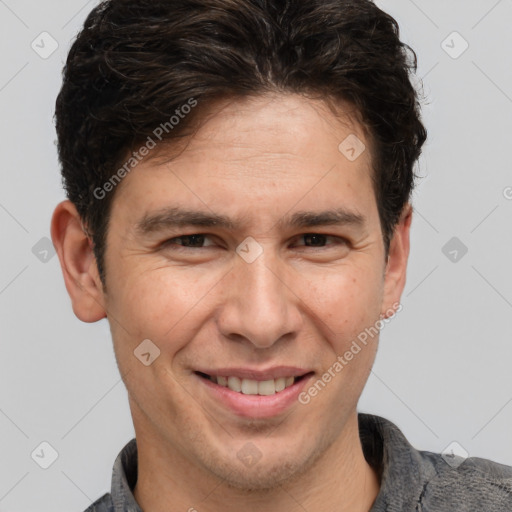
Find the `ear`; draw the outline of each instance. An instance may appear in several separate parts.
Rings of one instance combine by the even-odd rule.
[[[94,322],[106,317],[106,311],[104,305],[104,293],[92,247],[92,241],[84,231],[80,217],[74,205],[69,200],[65,200],[55,208],[51,222],[51,237],[59,258],[67,291],[71,299],[73,311],[78,318],[85,322]]]
[[[406,271],[410,247],[410,229],[412,218],[412,207],[408,202],[403,210],[399,221],[395,228],[390,244],[384,279],[384,295],[381,314],[383,319],[393,315],[397,308],[406,282]]]

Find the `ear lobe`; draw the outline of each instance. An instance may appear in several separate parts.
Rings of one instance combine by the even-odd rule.
[[[75,206],[68,199],[57,205],[54,211],[51,222],[51,237],[59,258],[67,291],[71,299],[73,311],[78,318],[85,322],[95,322],[107,316],[104,304],[104,293],[102,284],[100,279],[94,254],[92,242],[83,229],[81,220]]]
[[[406,271],[410,248],[410,229],[412,218],[412,207],[408,203],[403,210],[399,221],[394,230],[389,249],[384,280],[384,296],[381,315],[385,318],[391,316],[399,303],[406,281]]]

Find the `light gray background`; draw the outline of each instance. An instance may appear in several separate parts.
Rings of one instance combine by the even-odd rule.
[[[416,212],[412,230],[412,249],[402,312],[383,330],[376,364],[360,403],[360,410],[385,416],[397,424],[415,447],[441,452],[455,440],[470,454],[512,465],[512,374],[509,368],[512,360],[512,227],[512,165],[509,159],[512,129],[512,30],[512,0],[428,0],[386,0],[377,3],[399,20],[403,37],[417,52],[427,100],[423,116],[430,136],[418,169],[424,177],[413,196]],[[14,512],[59,512],[80,511],[109,489],[113,460],[133,434],[126,393],[117,371],[107,321],[85,325],[73,315],[57,257],[44,253],[44,245],[31,249],[48,234],[53,207],[63,198],[55,147],[54,104],[60,85],[62,66],[72,39],[96,1],[69,0],[61,1],[0,0],[0,34],[2,62],[0,73],[1,141],[0,227],[2,236],[0,278],[1,352],[0,363],[0,510]],[[58,451],[58,459],[45,471],[30,456],[43,440],[48,442]],[[470,44],[468,50],[455,60],[447,54],[441,44],[455,30]],[[45,60],[30,47],[45,30],[60,44],[57,50]],[[453,263],[441,250],[454,235],[469,249]],[[452,36],[444,43],[452,53],[461,49],[462,41]]]

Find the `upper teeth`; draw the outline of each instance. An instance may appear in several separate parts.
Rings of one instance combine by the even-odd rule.
[[[295,380],[295,377],[280,377],[280,378],[263,381],[258,381],[250,379],[241,379],[235,376],[226,377],[220,376],[210,376],[210,380],[222,386],[227,387],[233,391],[239,392],[250,395],[272,395],[285,389],[293,384]]]

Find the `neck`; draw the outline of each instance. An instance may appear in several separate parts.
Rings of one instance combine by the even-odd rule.
[[[340,435],[301,473],[268,489],[240,489],[230,484],[229,479],[222,480],[204,468],[193,464],[184,454],[164,440],[141,429],[136,429],[138,453],[138,477],[134,495],[141,509],[153,512],[195,511],[202,512],[234,512],[242,509],[248,512],[276,512],[281,511],[300,512],[317,510],[343,512],[369,512],[380,488],[378,476],[365,460],[359,436],[356,412],[348,421]]]

